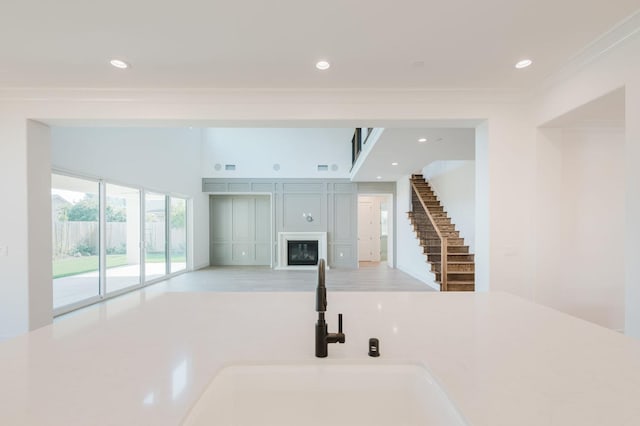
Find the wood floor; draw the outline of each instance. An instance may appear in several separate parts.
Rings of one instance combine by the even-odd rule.
[[[317,271],[305,271],[273,270],[268,267],[230,267],[212,267],[180,275],[153,286],[154,290],[170,292],[227,291],[269,291],[313,291],[317,284]],[[326,285],[329,291],[434,291],[429,286],[396,269],[389,268],[385,263],[376,263],[362,262],[359,269],[330,269],[326,271]]]

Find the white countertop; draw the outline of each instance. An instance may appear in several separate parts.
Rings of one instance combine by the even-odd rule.
[[[254,362],[314,360],[315,293],[177,293],[159,294],[135,292],[78,313],[26,335],[0,343],[0,425],[178,425],[220,367],[238,362]],[[327,318],[330,331],[337,331],[337,313],[343,312],[347,343],[329,345],[329,359],[367,359],[368,337],[380,338],[381,360],[418,361],[427,366],[471,424],[492,426],[561,425],[640,425],[640,341],[503,293],[419,293],[329,292]]]

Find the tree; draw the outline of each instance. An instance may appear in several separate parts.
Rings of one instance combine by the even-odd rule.
[[[124,208],[115,209],[110,206],[107,206],[105,213],[107,222],[126,222],[126,212]]]
[[[171,209],[170,224],[171,228],[184,228],[185,224],[186,215],[185,206],[186,203],[178,203],[174,204],[172,203]]]
[[[75,221],[82,221],[97,222],[99,219],[99,213],[98,200],[96,196],[92,194],[87,194],[84,199],[81,200],[70,207],[61,210],[60,215],[60,220]],[[126,222],[126,212],[124,208],[119,208],[115,209],[111,206],[107,206],[105,210],[106,222]]]
[[[76,203],[66,211],[66,216],[68,221],[98,221],[99,214],[98,207],[98,199],[93,195],[86,194],[85,198]]]

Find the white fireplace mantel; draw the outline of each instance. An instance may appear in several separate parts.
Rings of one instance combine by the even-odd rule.
[[[306,270],[312,270],[317,269],[317,265],[287,265],[287,253],[288,241],[314,240],[318,240],[318,254],[320,259],[324,259],[328,263],[327,256],[327,232],[278,232],[278,261],[275,269]],[[327,264],[326,268],[329,269]]]

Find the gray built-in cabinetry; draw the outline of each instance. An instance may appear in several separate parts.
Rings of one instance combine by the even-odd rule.
[[[210,261],[212,265],[271,265],[271,201],[269,195],[211,195],[210,200]]]
[[[358,188],[357,184],[345,179],[322,180],[316,179],[299,180],[295,179],[270,180],[266,179],[227,179],[203,178],[203,191],[211,194],[210,209],[211,265],[277,265],[277,232],[327,232],[328,246],[328,264],[332,267],[357,268],[357,204]]]

